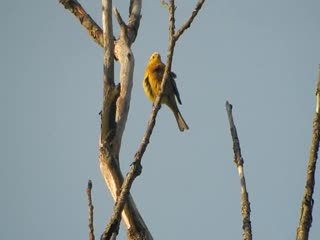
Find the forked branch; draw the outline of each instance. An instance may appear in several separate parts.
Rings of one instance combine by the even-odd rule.
[[[160,93],[154,103],[154,107],[152,111],[149,119],[147,128],[141,143],[135,155],[134,159],[132,163],[129,171],[125,179],[121,188],[121,191],[115,205],[113,214],[103,235],[103,237],[111,237],[113,232],[117,229],[120,223],[120,219],[121,213],[124,207],[129,194],[130,189],[135,178],[140,175],[142,170],[141,161],[150,139],[153,130],[155,125],[155,120],[158,112],[160,108],[160,100],[163,94],[164,87],[168,78],[168,74],[171,70],[172,61],[174,49],[176,42],[179,38],[175,38],[175,7],[174,0],[170,0],[169,5],[169,42],[166,67],[164,73]],[[190,25],[194,17],[190,21]],[[204,0],[200,1],[204,3]],[[109,239],[107,238],[101,238],[104,239]],[[199,8],[197,11],[201,10]],[[182,35],[183,30],[180,35]]]
[[[108,95],[104,95],[104,101],[103,108],[106,112],[107,125],[105,125],[102,117],[102,130],[99,159],[101,172],[113,197],[115,202],[119,202],[119,193],[124,180],[120,169],[119,160],[119,155],[122,135],[124,131],[129,109],[133,79],[134,57],[130,47],[135,40],[138,29],[140,18],[141,4],[141,0],[132,0],[130,3],[130,10],[129,22],[126,26],[118,11],[114,9],[115,16],[120,26],[120,35],[114,46],[113,52],[115,57],[119,60],[120,66],[120,83],[121,87],[113,88],[119,91],[113,91]],[[152,239],[151,234],[139,213],[129,192],[125,203],[121,211],[124,222],[127,226],[129,239]],[[115,239],[118,233],[120,218],[118,218],[111,225],[110,231],[106,231],[102,234],[101,239]],[[109,4],[104,8],[105,14],[103,25],[106,26],[111,23],[112,15],[111,0],[103,0],[104,4]],[[111,32],[104,26],[105,39],[110,39]],[[111,51],[109,51],[108,56],[111,56]],[[110,102],[110,106],[105,105]],[[108,84],[107,80],[104,84]],[[107,48],[111,46],[104,46]],[[110,88],[106,87],[110,91]]]
[[[130,0],[129,15],[128,24],[125,24],[117,10],[115,8],[115,15],[120,27],[120,37],[116,40],[112,33],[111,0],[103,0],[104,12],[104,35],[102,30],[80,5],[77,0],[58,0],[64,7],[69,10],[78,18],[80,22],[87,30],[89,34],[100,46],[104,47],[104,94],[103,105],[101,115],[101,132],[99,148],[100,150],[99,159],[101,172],[112,195],[116,202],[113,215],[107,228],[102,237],[102,239],[110,238],[111,236],[116,237],[119,227],[121,211],[124,222],[128,229],[128,239],[144,239],[151,240],[152,236],[139,213],[129,192],[134,179],[141,173],[141,160],[149,141],[155,124],[155,120],[160,107],[160,99],[163,94],[163,90],[161,90],[159,96],[156,101],[148,123],[147,129],[142,141],[131,165],[129,172],[124,181],[119,164],[119,155],[122,135],[124,130],[129,110],[133,77],[134,57],[130,48],[137,35],[140,23],[142,0]],[[170,15],[170,36],[167,57],[167,62],[162,84],[161,89],[165,84],[168,74],[171,70],[171,65],[175,44],[186,28],[188,28],[203,4],[204,0],[199,1],[201,5],[198,4],[191,17],[175,37],[175,29],[174,12],[175,8],[174,1],[172,0],[168,3]],[[116,85],[114,79],[114,59],[119,60],[120,66],[120,85]]]

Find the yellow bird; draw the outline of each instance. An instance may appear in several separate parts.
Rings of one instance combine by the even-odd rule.
[[[154,52],[151,56],[147,65],[145,72],[143,83],[143,88],[147,97],[148,97],[151,102],[154,102],[160,91],[161,85],[162,80],[166,64],[162,63],[160,53]],[[183,118],[179,110],[176,102],[176,98],[180,105],[181,103],[180,96],[175,82],[176,74],[172,72],[169,75],[169,79],[167,80],[163,96],[162,95],[161,103],[167,105],[172,111],[176,119],[180,131],[188,130],[189,128],[187,124]]]

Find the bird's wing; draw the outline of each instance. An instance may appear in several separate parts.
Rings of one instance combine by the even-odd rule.
[[[144,79],[144,84],[145,90],[147,95],[149,95],[148,97],[152,98],[151,99],[155,98],[155,94],[153,90],[150,82],[149,75],[150,74],[146,73]]]
[[[173,72],[171,72],[170,75],[173,79],[176,79],[177,77],[177,75]]]
[[[152,69],[155,73],[157,75],[157,79],[160,83],[162,80],[162,78],[164,71],[165,66],[161,63],[157,63],[159,64],[155,64],[153,69]]]
[[[180,96],[176,83],[174,79],[175,76],[176,78],[176,76],[173,72],[174,76],[173,78],[172,74],[171,72],[170,77],[170,83],[174,92],[175,96],[176,94],[177,102],[178,100],[179,104],[182,104],[180,97]]]

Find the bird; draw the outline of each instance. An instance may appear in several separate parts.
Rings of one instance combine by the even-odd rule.
[[[153,103],[160,92],[161,84],[163,77],[164,72],[166,65],[161,61],[161,57],[158,52],[154,52],[150,57],[149,61],[146,67],[144,77],[143,84],[143,88],[146,95],[149,100]],[[188,130],[189,128],[187,124],[181,114],[178,108],[176,100],[177,100],[179,104],[182,104],[175,80],[177,74],[170,72],[165,86],[164,93],[161,99],[161,104],[165,104],[170,108],[173,113],[178,125],[180,131]]]

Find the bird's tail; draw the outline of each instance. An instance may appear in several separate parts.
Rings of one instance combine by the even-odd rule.
[[[180,131],[188,130],[189,128],[187,124],[179,111],[175,111],[174,114],[175,117]]]

